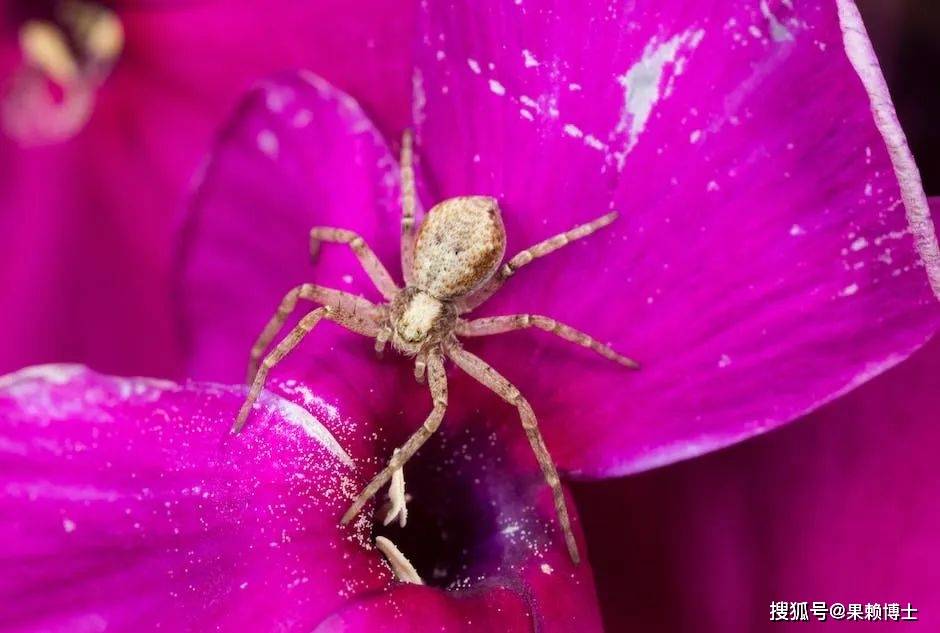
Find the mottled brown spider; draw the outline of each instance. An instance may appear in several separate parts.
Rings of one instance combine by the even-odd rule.
[[[530,327],[538,328],[590,349],[626,367],[637,368],[637,364],[584,333],[547,317],[527,314],[465,320],[460,317],[490,298],[517,269],[613,222],[617,215],[613,212],[521,251],[501,267],[507,239],[496,199],[475,195],[448,199],[434,205],[415,232],[415,192],[411,135],[404,133],[401,155],[402,197],[401,260],[406,286],[400,289],[372,250],[354,231],[318,226],[311,230],[311,252],[315,254],[323,241],[349,245],[387,303],[376,305],[357,295],[306,283],[289,291],[251,350],[248,374],[250,389],[231,432],[240,431],[271,370],[322,319],[328,319],[364,336],[375,337],[375,349],[380,354],[389,341],[398,352],[415,358],[415,378],[422,383],[426,371],[434,407],[420,428],[393,454],[387,466],[372,479],[340,520],[346,525],[439,427],[447,405],[447,385],[443,361],[444,356],[519,410],[522,425],[553,495],[555,508],[571,558],[577,564],[579,557],[556,467],[541,436],[533,409],[519,391],[489,364],[463,348],[457,337],[487,336]],[[323,305],[306,314],[295,328],[258,364],[258,360],[301,298]]]

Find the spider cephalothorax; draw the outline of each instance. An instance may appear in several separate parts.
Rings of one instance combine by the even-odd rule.
[[[447,382],[442,360],[446,357],[517,409],[524,429],[548,484],[552,488],[555,506],[570,555],[576,563],[579,557],[556,468],[542,439],[532,407],[516,388],[484,360],[463,349],[457,337],[487,336],[533,326],[583,346],[625,366],[635,368],[637,364],[581,332],[545,316],[525,314],[467,320],[460,317],[491,297],[517,269],[611,223],[617,216],[613,212],[527,248],[499,267],[505,253],[506,237],[497,201],[491,197],[475,196],[451,198],[435,205],[423,220],[417,234],[414,229],[415,195],[410,134],[404,136],[402,150],[402,233],[401,256],[406,286],[400,288],[362,238],[352,231],[319,226],[311,229],[311,250],[314,254],[322,241],[348,244],[387,302],[379,306],[352,294],[307,283],[290,290],[251,350],[248,377],[251,387],[232,430],[237,433],[245,422],[269,372],[321,319],[329,319],[355,332],[375,338],[377,352],[382,352],[389,341],[398,352],[415,357],[415,377],[422,382],[426,371],[434,407],[420,428],[393,454],[388,464],[363,490],[341,520],[345,524],[390,480],[440,425],[447,405]],[[322,304],[304,316],[293,330],[258,364],[260,358],[300,298]]]

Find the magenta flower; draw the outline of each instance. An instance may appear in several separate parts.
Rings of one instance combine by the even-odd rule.
[[[413,101],[423,207],[447,197],[480,193],[500,200],[512,252],[616,208],[623,218],[606,230],[525,268],[480,314],[541,313],[569,322],[643,362],[643,370],[631,374],[534,332],[483,340],[472,349],[507,375],[532,402],[555,460],[571,475],[601,477],[630,473],[703,453],[787,423],[903,360],[932,334],[939,315],[931,285],[940,286],[940,262],[923,192],[854,7],[849,0],[793,8],[789,2],[721,3],[700,7],[674,2],[500,3],[443,2],[421,8]],[[3,433],[5,558],[20,572],[0,587],[1,620],[23,628],[91,626],[189,628],[413,629],[599,630],[590,565],[572,566],[554,518],[550,496],[512,409],[459,373],[451,375],[450,406],[440,432],[406,468],[411,516],[407,527],[375,527],[367,514],[349,530],[336,523],[351,498],[425,416],[429,403],[404,359],[375,360],[369,342],[327,325],[278,368],[272,394],[251,417],[245,437],[225,437],[245,390],[208,384],[176,385],[107,378],[80,369],[34,370],[7,377],[0,389],[0,411],[13,422]],[[354,99],[313,73],[274,77],[253,90],[222,134],[197,189],[183,239],[179,293],[192,375],[231,384],[242,379],[248,348],[285,292],[310,280],[378,299],[349,253],[325,247],[311,267],[306,242],[311,225],[334,225],[359,231],[397,277],[399,173],[393,150]],[[371,542],[384,534],[414,563],[415,571],[386,551],[399,578],[422,577],[429,587],[399,584]]]
[[[210,135],[256,78],[286,67],[309,66],[359,96],[389,129],[399,129],[406,118],[409,62],[405,43],[411,39],[413,17],[392,2],[312,3],[278,0],[260,5],[242,0],[199,2],[118,2],[111,13],[95,2],[25,0],[4,2],[0,12],[0,285],[4,290],[0,307],[0,366],[4,371],[49,360],[81,360],[108,371],[170,375],[181,372],[182,361],[170,315],[171,228],[182,206],[194,173],[208,148]],[[108,45],[96,44],[110,30],[118,29]]]
[[[538,499],[542,484],[538,471],[529,472],[472,438],[462,444],[470,456],[484,451],[493,461],[454,459],[434,484],[476,480],[475,487],[451,487],[449,496],[431,494],[430,479],[414,493],[430,502],[411,519],[433,518],[447,503],[462,503],[465,524],[449,523],[451,559],[423,563],[465,561],[461,569],[439,567],[440,581],[481,577],[473,591],[446,593],[433,588],[399,583],[372,545],[368,520],[340,530],[336,520],[362,482],[348,454],[324,425],[355,431],[334,409],[300,385],[287,385],[308,410],[276,397],[268,398],[244,436],[227,435],[230,413],[244,397],[244,389],[212,384],[177,384],[149,379],[108,378],[72,364],[33,367],[4,377],[0,383],[0,471],[2,475],[0,556],[5,572],[0,579],[0,625],[5,630],[379,630],[524,630],[539,621],[556,630],[599,629],[589,569],[569,571],[564,546],[554,547],[544,534],[552,525],[552,505]],[[493,573],[498,567],[513,572],[512,580]],[[436,540],[442,524],[431,523]],[[459,547],[477,547],[461,554]]]

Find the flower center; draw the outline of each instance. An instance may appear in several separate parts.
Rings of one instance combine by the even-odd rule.
[[[124,46],[124,30],[115,12],[100,5],[80,0],[60,0],[41,12],[42,7],[32,7],[31,15],[22,21],[18,34],[22,65],[0,100],[0,123],[7,134],[24,145],[49,144],[71,138],[84,127],[91,115],[97,90],[110,73]]]
[[[502,553],[498,541],[497,512],[487,489],[488,454],[472,447],[482,442],[469,434],[461,435],[459,442],[442,434],[436,441],[425,444],[420,454],[408,462],[404,469],[407,482],[407,522],[403,527],[397,512],[385,526],[382,520],[399,505],[396,500],[398,482],[393,482],[390,498],[386,503],[385,490],[379,503],[372,537],[390,541],[413,565],[418,575],[427,584],[440,587],[457,588],[485,577],[497,567]]]

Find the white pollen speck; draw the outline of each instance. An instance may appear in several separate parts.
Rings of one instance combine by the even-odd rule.
[[[868,246],[868,240],[864,237],[859,237],[852,242],[850,246],[851,250],[855,252],[862,250]]]
[[[248,584],[248,582],[246,581],[242,583],[239,586],[240,589],[244,589],[247,588]]]
[[[619,121],[615,129],[617,133],[626,134],[627,140],[625,149],[616,156],[618,169],[622,169],[626,156],[633,150],[645,128],[655,106],[662,97],[661,85],[668,66],[674,65],[681,46],[696,48],[704,36],[703,30],[680,33],[661,43],[654,38],[646,46],[640,59],[622,75],[617,78],[624,92],[624,104]],[[668,95],[669,80],[662,88]]]
[[[283,111],[288,102],[292,97],[292,92],[288,89],[273,87],[269,87],[265,92],[265,103],[267,108],[272,112],[279,113]]]
[[[582,138],[584,135],[582,131],[576,126],[572,124],[566,124],[563,128],[564,132],[570,136],[577,138]]]
[[[572,82],[568,86],[569,90],[573,92],[582,90],[582,86],[580,84]]]
[[[472,158],[472,159],[474,163],[479,163],[481,159],[480,155],[477,152]]]
[[[759,28],[755,24],[748,27],[748,32],[754,37],[758,39],[762,38],[763,34]]]
[[[847,286],[840,291],[839,295],[843,297],[851,296],[857,293],[859,289],[858,284],[854,283]]]
[[[501,83],[494,79],[489,79],[489,87],[491,91],[495,94],[500,96],[505,95],[506,91],[505,87]]]
[[[776,42],[791,41],[794,39],[791,33],[776,17],[771,11],[766,0],[761,0],[760,7],[762,14],[769,23],[771,38]]]
[[[62,522],[64,530],[67,534],[73,532],[76,528],[76,524],[71,520],[66,518]]]
[[[717,364],[719,368],[725,368],[731,364],[731,358],[726,354],[722,354],[719,359]]]
[[[871,183],[867,183],[864,190],[864,195],[867,197],[871,197],[873,192],[873,188]]]
[[[531,112],[525,109],[520,109],[520,115],[524,118],[530,121],[534,121],[534,117]]]
[[[476,74],[480,74],[481,68],[478,62],[472,58],[468,58],[467,63],[472,72]]]
[[[539,63],[535,56],[527,49],[523,49],[522,53],[525,67],[530,68],[539,66]]]
[[[272,159],[277,158],[279,151],[279,143],[275,134],[269,130],[263,130],[258,133],[256,140],[258,149],[267,156]]]
[[[306,109],[301,109],[296,112],[291,121],[292,125],[296,128],[304,128],[312,121],[313,115],[311,111]]]
[[[698,142],[701,138],[702,134],[702,130],[694,130],[690,135],[690,143],[694,144]]]
[[[353,282],[353,278],[351,274],[346,274],[341,277],[342,281],[347,284],[351,284]]]
[[[795,224],[791,226],[789,233],[792,236],[799,236],[805,234],[805,230],[799,224]]]
[[[445,57],[445,53],[443,50],[440,50],[436,51],[436,58],[438,61],[442,61]]]
[[[709,192],[713,192],[717,191],[721,188],[720,187],[716,181],[712,180],[707,184],[706,189]]]
[[[584,144],[593,149],[600,151],[605,151],[608,146],[595,136],[589,134],[584,136]]]
[[[552,574],[554,570],[553,570],[552,566],[547,563],[542,563],[540,567],[541,571],[545,574],[548,575]]]

